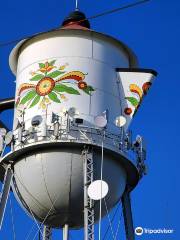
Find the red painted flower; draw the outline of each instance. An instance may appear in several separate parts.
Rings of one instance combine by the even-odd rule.
[[[44,77],[44,78],[40,80],[36,86],[36,93],[37,91],[38,95],[43,96],[48,95],[53,89],[55,85],[55,81],[52,78],[48,77]]]
[[[124,113],[127,115],[130,115],[132,113],[132,109],[127,107],[127,108],[124,109]]]
[[[152,84],[151,82],[145,82],[142,87],[144,95],[145,94],[146,95],[149,89]]]
[[[79,89],[83,89],[87,88],[87,83],[82,81],[83,82],[79,82],[78,85]]]

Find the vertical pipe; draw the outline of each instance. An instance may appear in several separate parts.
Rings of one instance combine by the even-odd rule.
[[[69,238],[69,228],[68,224],[65,224],[63,228],[63,240],[68,240]]]
[[[76,0],[76,8],[74,9],[78,10],[78,0]]]
[[[10,187],[13,173],[12,175],[11,165],[7,166],[6,172],[5,174],[4,181],[2,189],[1,197],[0,202],[0,228],[1,230],[3,220],[6,207],[7,202],[10,189]]]
[[[83,161],[84,159],[84,164],[83,162],[84,168],[84,240],[88,240],[88,208],[87,210],[88,204],[87,188],[88,187],[87,184],[87,154],[85,150],[84,155],[85,155]]]
[[[104,139],[105,133],[104,131],[102,142],[102,144],[101,151],[102,149],[101,156],[101,168],[100,172],[101,188],[101,197],[100,202],[99,217],[99,240],[101,240],[101,226],[102,210],[102,187],[103,171],[104,155],[104,141],[103,143]]]
[[[125,191],[122,197],[122,202],[123,212],[125,228],[126,236],[126,240],[135,240],[134,229],[133,225],[133,221],[131,207],[130,195],[128,190],[125,190]]]

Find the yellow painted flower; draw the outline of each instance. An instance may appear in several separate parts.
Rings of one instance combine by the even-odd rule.
[[[40,102],[39,107],[40,108],[44,109],[44,111],[47,107],[45,103],[44,98],[42,98],[44,99]]]
[[[129,88],[131,92],[138,94],[139,98],[141,99],[143,95],[143,93],[141,89],[138,85],[134,84],[130,84]]]
[[[36,75],[36,72],[32,71],[30,71],[30,73],[32,76]]]
[[[50,102],[49,98],[44,98],[44,102],[47,104],[51,103]]]
[[[61,96],[61,98],[65,100],[66,98],[64,94],[59,95]]]
[[[70,64],[66,63],[58,68],[60,69],[58,70],[63,70]]]
[[[44,103],[42,103],[41,107],[42,109],[46,109],[46,104]]]
[[[44,62],[46,63],[41,65],[42,67],[38,70],[41,71],[43,73],[51,71],[54,67],[55,69],[55,66],[51,65],[47,62]]]
[[[66,65],[62,65],[64,66],[60,66],[59,69],[60,70],[64,70],[66,67]]]

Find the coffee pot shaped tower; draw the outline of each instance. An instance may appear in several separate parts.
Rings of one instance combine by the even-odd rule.
[[[10,67],[16,78],[16,91],[15,98],[1,101],[0,106],[1,110],[14,107],[14,117],[13,130],[7,134],[1,130],[1,146],[11,145],[11,151],[1,157],[1,179],[4,183],[0,205],[0,219],[1,225],[9,192],[11,187],[17,200],[25,212],[26,212],[44,225],[44,239],[50,239],[52,228],[64,228],[64,239],[68,239],[68,229],[75,229],[84,228],[84,240],[94,239],[94,225],[99,219],[99,210],[101,207],[101,217],[106,216],[106,209],[101,202],[102,196],[97,201],[90,194],[90,188],[95,196],[99,190],[96,184],[100,179],[101,196],[105,185],[109,188],[105,197],[108,209],[112,209],[118,202],[122,201],[127,240],[134,240],[134,233],[129,194],[135,187],[146,172],[145,159],[145,150],[142,137],[138,136],[134,142],[132,141],[129,126],[134,116],[137,112],[144,97],[148,91],[156,74],[154,70],[138,68],[137,58],[131,49],[120,41],[105,34],[93,31],[90,27],[90,23],[82,12],[76,10],[67,17],[59,29],[39,34],[19,42],[10,55]],[[129,156],[128,151],[133,151],[136,158],[135,162]]]

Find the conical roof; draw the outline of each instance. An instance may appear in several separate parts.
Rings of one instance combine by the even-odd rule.
[[[82,12],[78,10],[74,10],[76,11],[71,12],[64,20],[62,24],[63,29],[64,28],[68,27],[68,28],[72,26],[73,29],[74,27],[74,25],[84,28],[90,29],[90,24],[88,20],[86,19],[86,15]]]

